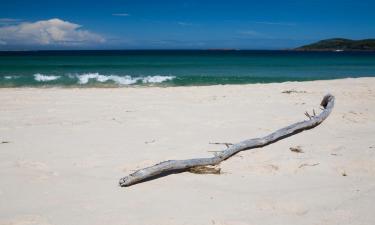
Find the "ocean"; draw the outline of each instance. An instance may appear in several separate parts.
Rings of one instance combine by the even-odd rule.
[[[186,86],[228,84],[268,83],[273,82],[318,80],[370,76],[375,76],[375,52],[310,52],[288,51],[226,50],[104,50],[102,51],[34,51],[0,52],[0,87],[118,87],[141,86]]]

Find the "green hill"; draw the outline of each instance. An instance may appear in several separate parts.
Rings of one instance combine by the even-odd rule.
[[[333,38],[335,39],[330,39],[322,40],[318,42],[296,48],[295,50],[304,51],[334,51],[338,50],[351,51],[375,51],[375,39],[352,40],[348,39],[338,38]]]

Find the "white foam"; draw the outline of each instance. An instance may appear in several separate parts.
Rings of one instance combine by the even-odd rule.
[[[129,85],[134,84],[140,81],[143,83],[159,83],[170,80],[174,79],[176,77],[170,76],[157,76],[137,77],[132,77],[128,75],[124,76],[112,75],[102,75],[98,73],[86,73],[88,74],[77,75],[79,85],[80,84],[87,84],[90,80],[94,80],[98,82],[103,82],[112,81],[120,85]]]
[[[8,75],[3,77],[5,78],[3,79],[7,79],[7,80],[20,78],[20,76],[16,75]]]
[[[142,82],[145,83],[161,83],[165,81],[173,80],[176,77],[172,76],[161,76],[157,75],[155,76],[149,76],[142,78]]]
[[[139,80],[135,78],[134,79],[129,76],[125,76],[109,75],[108,76],[99,74],[100,73],[86,73],[88,74],[77,75],[78,80],[79,79],[78,83],[81,84],[87,84],[91,79],[100,82],[114,81],[115,83],[124,85],[128,85],[136,83]]]
[[[110,79],[108,80],[112,80],[117,83],[123,85],[127,85],[134,84],[140,79],[138,78],[133,78],[129,76],[121,76],[111,75],[107,77]]]
[[[44,74],[36,73],[38,74],[34,74],[34,79],[39,82],[46,82],[56,80],[60,78],[60,76],[50,75],[42,75]]]

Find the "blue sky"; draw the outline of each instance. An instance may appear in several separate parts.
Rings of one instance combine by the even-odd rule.
[[[73,1],[69,0],[53,1],[34,1],[1,0],[0,5],[0,49],[4,50],[41,49],[196,49],[219,48],[258,49],[280,49],[291,48],[324,38],[340,37],[356,39],[369,38],[375,38],[375,1],[371,0],[364,1],[344,0],[291,0],[279,1],[273,0],[251,1],[219,1],[190,0],[180,1],[111,0]]]

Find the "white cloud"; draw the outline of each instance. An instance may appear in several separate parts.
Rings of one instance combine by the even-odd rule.
[[[131,16],[127,13],[114,13],[111,15],[116,16],[124,17]]]
[[[99,35],[86,30],[81,29],[81,25],[80,25],[56,18],[54,19],[37,21],[35,22],[25,22],[13,25],[4,26],[0,27],[0,42],[4,45],[40,45],[44,46],[49,45],[54,45],[73,46],[105,42],[105,39]]]

